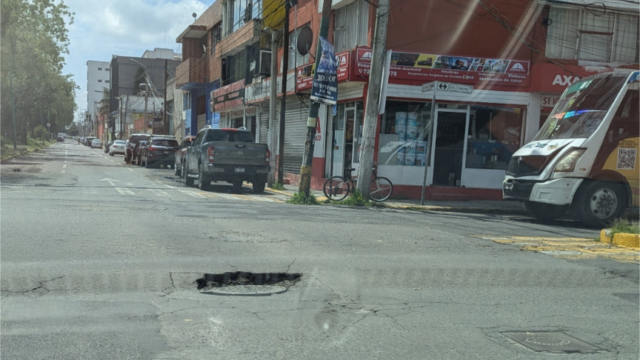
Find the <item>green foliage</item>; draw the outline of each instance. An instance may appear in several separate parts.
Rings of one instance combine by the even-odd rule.
[[[6,136],[12,134],[12,116],[11,95],[13,91],[15,99],[16,128],[19,142],[25,144],[29,134],[33,134],[34,129],[43,122],[51,122],[51,132],[57,132],[62,130],[73,121],[76,106],[74,98],[77,87],[69,75],[62,73],[64,62],[63,54],[68,54],[68,25],[72,24],[74,15],[63,2],[52,0],[2,0],[0,11],[2,24],[0,38],[2,45],[0,55],[2,59],[0,66],[1,80],[1,133]]]
[[[353,206],[372,206],[370,201],[367,199],[365,199],[363,195],[356,189],[354,190],[356,191],[351,192],[349,196],[345,199],[336,203],[336,204],[340,205]]]
[[[286,202],[290,204],[307,205],[317,205],[319,204],[316,198],[311,194],[307,197],[303,194],[305,193],[298,192],[296,192],[291,198],[286,201]]]
[[[284,188],[283,184],[279,182],[275,182],[271,188],[275,190],[282,190],[280,191],[284,190]]]
[[[629,220],[621,218],[614,220],[610,227],[611,229],[611,237],[618,233],[623,233],[640,234],[640,225],[638,221]]]

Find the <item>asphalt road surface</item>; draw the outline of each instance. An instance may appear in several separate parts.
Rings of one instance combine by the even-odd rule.
[[[170,169],[144,169],[68,140],[1,166],[1,359],[544,359],[638,359],[638,264],[602,258],[562,257],[563,252],[532,252],[497,240],[518,237],[536,239],[597,238],[598,232],[569,221],[543,226],[524,216],[414,212],[383,209],[358,209],[334,206],[297,206],[284,203],[283,195],[253,194],[247,185],[244,194],[231,194],[226,184],[205,192],[183,186]],[[303,274],[300,280],[283,293],[266,296],[224,296],[198,290],[196,281],[205,275],[237,272]]]

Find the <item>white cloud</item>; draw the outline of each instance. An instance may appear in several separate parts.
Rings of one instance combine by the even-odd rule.
[[[145,50],[152,50],[156,48],[169,48],[179,51],[181,46],[174,41],[187,26],[193,22],[192,13],[202,14],[209,5],[197,0],[164,0],[156,1],[134,0],[111,0],[107,1],[87,0],[68,0],[64,1],[75,14],[75,23],[69,27],[70,53],[67,57],[65,72],[74,74],[74,79],[81,89],[77,91],[76,98],[79,109],[86,109],[86,60],[110,61],[112,55],[141,56]]]

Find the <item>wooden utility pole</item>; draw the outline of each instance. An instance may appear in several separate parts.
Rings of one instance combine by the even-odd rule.
[[[305,147],[302,164],[301,166],[299,192],[308,197],[310,192],[312,169],[312,165],[315,141],[316,129],[318,115],[320,103],[316,102],[312,102],[310,106],[307,122],[307,134],[305,142]],[[320,37],[326,38],[328,34],[332,0],[323,0],[322,14],[315,60],[315,67],[317,70],[322,54],[322,47]]]
[[[164,64],[164,86],[163,119],[163,123],[164,127],[163,131],[165,135],[169,135],[169,127],[170,129],[169,123],[167,119],[167,95],[168,87],[167,89],[168,73],[168,63],[167,59],[165,59]]]
[[[284,184],[284,172],[283,168],[284,158],[285,123],[286,103],[287,81],[287,75],[289,55],[289,18],[290,2],[289,0],[285,0],[285,13],[283,41],[283,63],[282,86],[282,93],[280,117],[279,128],[279,138],[278,155],[279,153],[277,179],[280,184]]]
[[[277,63],[277,54],[278,32],[277,30],[272,30],[271,59],[270,90],[270,105],[269,128],[269,142],[268,147],[271,154],[270,162],[271,168],[267,181],[269,187],[272,187],[275,181],[275,170],[277,141],[276,132],[276,112],[277,90],[277,80],[278,76]]]
[[[379,0],[376,15],[376,25],[373,43],[372,56],[366,107],[361,151],[358,172],[358,176],[357,189],[365,198],[369,198],[370,181],[372,174],[372,165],[374,156],[375,138],[379,112],[379,106],[382,78],[384,63],[383,58],[383,54],[386,44],[389,6],[390,0]]]

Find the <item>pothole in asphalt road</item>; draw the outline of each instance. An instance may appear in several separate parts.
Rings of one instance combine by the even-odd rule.
[[[265,296],[282,293],[286,292],[289,288],[297,283],[302,277],[302,273],[264,273],[242,272],[226,272],[215,274],[205,274],[194,282],[201,293],[213,295],[242,296]]]
[[[604,350],[597,347],[582,340],[578,339],[563,332],[545,331],[533,331],[531,332],[524,331],[520,332],[502,332],[502,335],[534,351],[538,352],[567,354],[572,353],[596,353]]]

